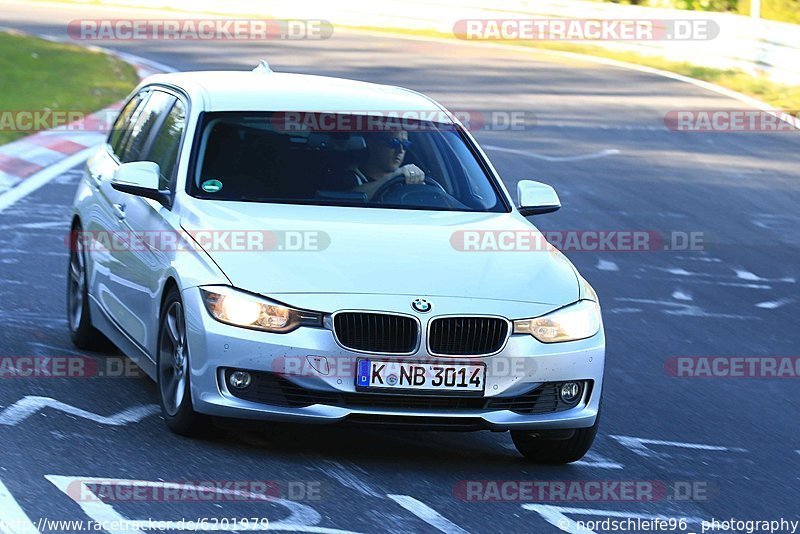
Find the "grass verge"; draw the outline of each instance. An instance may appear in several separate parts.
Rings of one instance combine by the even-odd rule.
[[[136,71],[132,66],[112,56],[73,45],[52,42],[29,36],[0,31],[0,137],[0,145],[35,132],[23,130],[28,127],[18,117],[17,112],[59,111],[89,113],[100,109],[124,98],[138,82]]]

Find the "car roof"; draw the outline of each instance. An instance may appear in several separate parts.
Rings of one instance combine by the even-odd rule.
[[[148,77],[141,85],[162,84],[175,86],[187,92],[194,103],[202,101],[203,111],[315,111],[338,112],[417,112],[421,113],[434,112],[432,120],[438,122],[450,122],[436,102],[422,94],[403,88],[332,77],[300,74],[278,73],[256,69],[255,71],[202,71],[161,74]]]

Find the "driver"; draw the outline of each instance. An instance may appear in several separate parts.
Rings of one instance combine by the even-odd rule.
[[[399,176],[405,176],[405,184],[421,184],[425,179],[425,174],[420,168],[413,164],[402,165],[406,153],[412,144],[408,139],[408,133],[404,130],[371,133],[365,137],[367,151],[366,158],[357,166],[351,168],[346,171],[356,185],[351,191],[366,193],[370,199],[375,191],[389,180]]]

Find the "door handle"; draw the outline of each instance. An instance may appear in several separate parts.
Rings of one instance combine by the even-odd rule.
[[[116,212],[117,216],[120,220],[125,218],[125,211],[126,205],[123,203],[114,203],[113,206],[115,212]]]

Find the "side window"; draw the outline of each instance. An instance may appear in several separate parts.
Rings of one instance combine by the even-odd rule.
[[[143,151],[149,138],[161,115],[172,106],[177,99],[170,94],[159,91],[154,91],[150,97],[133,119],[129,135],[124,138],[119,156],[122,163],[137,161],[143,161]]]
[[[121,145],[129,129],[131,120],[137,108],[141,103],[143,99],[142,92],[133,97],[121,111],[115,122],[112,130],[109,136],[108,142],[117,158],[121,158]]]
[[[185,126],[185,108],[181,101],[177,100],[169,113],[165,118],[150,147],[147,154],[143,159],[154,162],[159,164],[160,172],[159,189],[166,190],[171,188],[172,181],[176,173],[177,162],[183,133]]]

